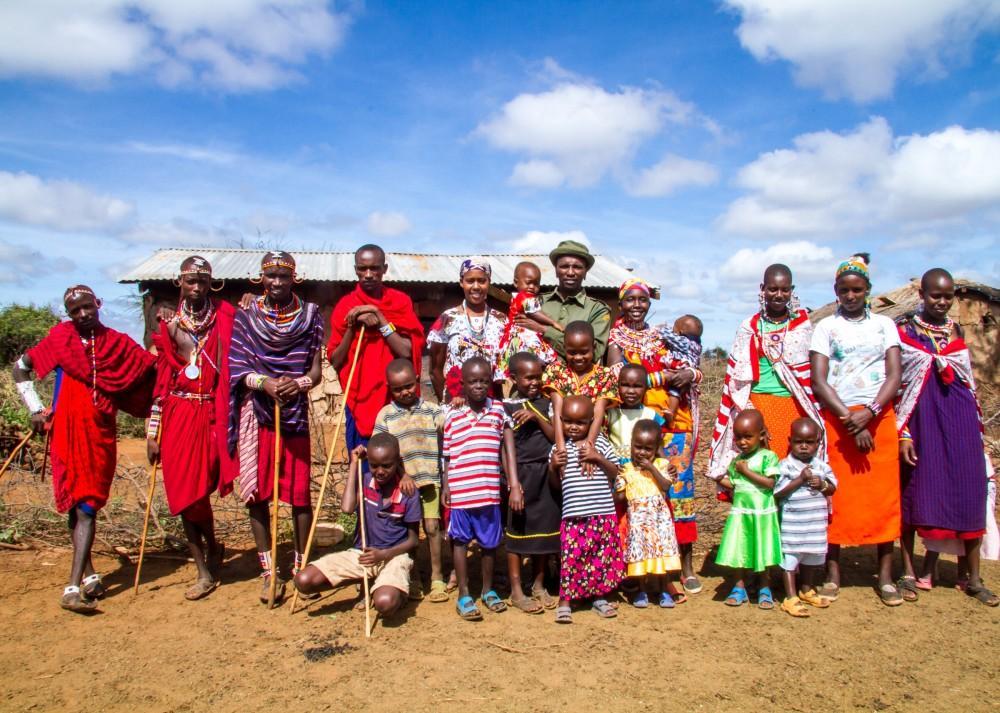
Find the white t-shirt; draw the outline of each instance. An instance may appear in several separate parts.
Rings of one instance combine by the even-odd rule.
[[[862,406],[872,402],[885,379],[885,353],[892,347],[901,347],[896,326],[892,320],[882,315],[873,314],[868,318],[857,321],[850,321],[836,314],[821,320],[815,326],[810,349],[829,358],[828,382],[846,406]]]

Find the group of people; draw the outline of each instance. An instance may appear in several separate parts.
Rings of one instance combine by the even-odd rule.
[[[295,257],[284,251],[267,252],[260,263],[260,295],[245,295],[237,307],[214,297],[211,265],[196,255],[180,264],[177,309],[163,314],[149,351],[99,321],[100,300],[89,287],[76,285],[63,296],[68,318],[15,363],[14,377],[37,431],[50,430],[56,506],[68,515],[75,555],[60,605],[74,612],[92,612],[106,591],[90,557],[97,512],[107,503],[115,468],[115,416],[119,409],[148,418],[148,460],[160,463],[170,512],[181,517],[198,575],[185,597],[199,600],[217,588],[225,551],[215,535],[210,495],[236,492],[247,508],[261,567],[260,602],[283,597],[289,581],[304,598],[368,577],[373,580],[371,605],[388,616],[412,599],[454,603],[459,616],[471,622],[512,607],[531,615],[554,609],[556,623],[570,623],[582,605],[606,619],[618,615],[612,593],[622,589],[634,606],[673,608],[703,589],[692,556],[697,530],[694,457],[698,442],[702,322],[689,314],[666,326],[648,323],[655,288],[637,277],[620,286],[618,318],[583,288],[594,259],[585,245],[567,240],[550,253],[559,286],[543,295],[539,266],[518,263],[507,315],[488,306],[492,269],[483,257],[464,260],[458,277],[465,299],[439,316],[426,334],[408,295],[382,282],[388,267],[383,249],[368,244],[355,251],[356,287],[334,305],[327,331],[326,355],[345,388],[345,435],[352,471],[341,500],[342,512],[362,514],[353,547],[304,561],[313,516],[308,393],[320,380],[325,327],[318,306],[298,297]],[[839,550],[844,545],[878,545],[878,596],[892,607],[932,586],[934,556],[925,556],[919,573],[912,553],[917,532],[933,552],[958,550],[963,590],[990,607],[1000,602],[980,579],[979,562],[987,520],[988,469],[968,349],[948,313],[955,296],[954,281],[943,269],[928,270],[921,283],[922,308],[899,324],[871,312],[868,256],[857,254],[837,267],[837,313],[814,325],[797,305],[790,268],[772,264],[762,278],[759,311],[741,324],[731,351],[706,474],[731,506],[715,562],[734,571],[726,605],[743,606],[753,589],[760,609],[775,608],[768,568],[783,571],[782,610],[798,618],[837,599],[841,581]],[[275,490],[292,511],[294,551],[288,571],[273,561],[269,504]],[[506,602],[493,586],[496,550],[504,543],[511,597]],[[30,372],[40,378],[57,371],[56,397],[47,408],[36,393]],[[429,588],[413,570],[422,525],[430,563]],[[468,571],[470,545],[479,551],[482,590],[473,598]],[[421,395],[421,363],[427,345],[434,400]],[[903,575],[894,580],[892,554],[897,537],[903,548]],[[444,540],[450,545],[451,570],[445,568]]]

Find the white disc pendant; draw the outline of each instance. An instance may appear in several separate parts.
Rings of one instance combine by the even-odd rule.
[[[189,380],[193,380],[197,379],[200,375],[200,370],[198,366],[194,364],[190,364],[184,368],[184,374]]]

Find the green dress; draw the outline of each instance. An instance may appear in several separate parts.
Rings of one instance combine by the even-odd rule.
[[[780,472],[778,456],[770,450],[759,449],[753,453],[738,455],[729,466],[728,475],[734,486],[732,506],[725,525],[716,559],[717,564],[728,567],[752,570],[756,572],[764,571],[767,567],[780,564],[782,557],[778,511],[773,495],[773,489],[760,487],[736,472],[736,464],[741,460],[746,461],[753,472],[776,479]]]

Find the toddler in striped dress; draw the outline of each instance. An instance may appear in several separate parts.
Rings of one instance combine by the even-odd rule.
[[[810,418],[798,418],[791,426],[789,455],[780,462],[780,474],[774,488],[774,496],[780,506],[780,531],[783,556],[782,564],[785,597],[781,605],[782,610],[794,617],[808,617],[809,613],[803,602],[817,608],[829,607],[829,600],[818,595],[814,587],[815,573],[825,563],[827,548],[828,508],[827,499],[836,489],[836,478],[829,465],[816,457],[822,434],[818,425]],[[796,573],[802,567],[798,589],[796,587]]]

